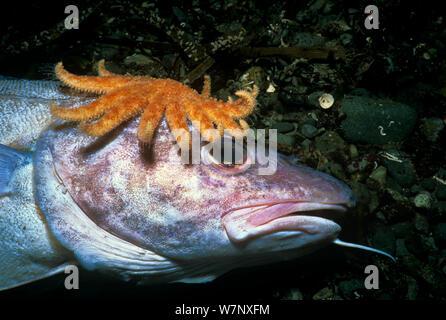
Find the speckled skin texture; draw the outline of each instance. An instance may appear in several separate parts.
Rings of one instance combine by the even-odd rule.
[[[78,95],[74,95],[72,91],[65,90],[65,92],[60,90],[60,83],[55,81],[34,81],[14,79],[15,80],[0,80],[0,143],[6,145],[16,148],[29,150],[35,142],[43,129],[53,121],[49,108],[49,103],[52,101],[63,105],[68,104],[74,107],[87,103],[93,99],[87,98]]]
[[[282,239],[275,234],[244,243],[233,243],[228,237],[221,219],[224,214],[240,207],[282,201],[297,201],[317,203],[337,203],[350,205],[354,203],[351,192],[345,184],[329,176],[301,165],[295,167],[280,159],[275,175],[258,175],[257,164],[239,175],[226,175],[203,163],[196,165],[184,165],[165,122],[159,127],[151,150],[144,150],[136,137],[138,118],[109,137],[99,140],[80,134],[75,128],[67,126],[55,127],[41,137],[35,161],[39,204],[47,216],[52,231],[59,240],[74,251],[82,263],[88,265],[91,259],[82,255],[83,247],[75,244],[78,236],[61,221],[59,209],[67,205],[54,206],[61,194],[38,190],[47,190],[47,184],[59,179],[60,186],[53,190],[63,190],[64,197],[69,197],[96,226],[120,239],[174,263],[177,276],[169,279],[177,280],[189,275],[218,275],[238,266],[265,263],[304,254],[332,241],[340,230],[339,226],[326,219],[307,220],[303,217],[305,232],[297,239]],[[287,254],[281,255],[273,252],[286,250]],[[94,237],[90,231],[86,237]],[[59,216],[53,222],[52,216]],[[48,167],[54,164],[54,169]]]

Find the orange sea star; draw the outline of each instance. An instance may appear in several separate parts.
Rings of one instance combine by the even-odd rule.
[[[251,113],[255,107],[258,88],[254,85],[252,91],[239,90],[235,93],[239,98],[234,101],[230,99],[225,102],[210,97],[210,76],[205,76],[203,89],[201,94],[177,81],[170,79],[159,79],[146,76],[126,76],[115,74],[107,70],[104,65],[104,59],[98,62],[98,76],[79,76],[72,74],[65,70],[61,61],[56,65],[55,72],[60,81],[72,88],[104,95],[89,104],[75,108],[63,108],[51,103],[51,112],[55,117],[72,121],[80,121],[80,130],[91,136],[101,136],[115,128],[124,121],[142,113],[138,128],[138,138],[141,142],[150,143],[155,130],[164,115],[171,130],[176,130],[175,135],[180,148],[189,147],[191,140],[191,136],[186,120],[189,119],[207,141],[212,141],[214,136],[210,132],[217,127],[220,134],[227,128],[235,137],[250,127],[242,118]]]

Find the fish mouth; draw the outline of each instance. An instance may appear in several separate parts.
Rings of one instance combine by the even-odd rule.
[[[335,239],[341,228],[335,221],[340,220],[348,208],[348,204],[342,203],[326,203],[294,201],[278,201],[241,207],[225,212],[222,216],[222,223],[228,237],[233,243],[238,243],[270,234],[281,232],[285,234],[297,236],[303,234],[315,235],[318,234],[325,234],[327,238],[331,238]]]

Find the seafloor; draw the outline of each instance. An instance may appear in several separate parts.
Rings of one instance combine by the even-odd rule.
[[[379,10],[379,28],[368,30],[364,26],[366,1],[315,0],[298,2],[241,0],[211,1],[139,1],[76,1],[80,12],[79,29],[64,29],[65,6],[71,3],[50,4],[32,3],[23,8],[23,2],[11,3],[13,7],[2,14],[0,40],[0,75],[31,79],[54,79],[53,68],[58,61],[63,61],[66,68],[76,74],[95,74],[94,66],[103,57],[113,72],[174,78],[200,90],[204,73],[213,79],[212,96],[224,99],[237,90],[255,83],[260,89],[258,108],[247,120],[253,128],[277,128],[279,151],[297,158],[302,162],[345,181],[355,193],[359,205],[344,219],[342,239],[378,248],[396,256],[397,264],[387,258],[358,250],[331,246],[298,260],[231,272],[211,283],[198,285],[175,284],[137,287],[82,270],[81,289],[75,293],[63,289],[64,275],[1,293],[0,297],[113,297],[160,299],[174,299],[245,298],[257,301],[286,300],[444,300],[446,296],[446,156],[444,145],[446,134],[446,77],[444,11],[424,3],[409,6],[400,1],[377,1],[373,3]],[[364,268],[371,263],[380,269],[380,287],[377,291],[364,289]],[[318,98],[326,92],[334,96],[334,104],[328,109],[321,108]]]

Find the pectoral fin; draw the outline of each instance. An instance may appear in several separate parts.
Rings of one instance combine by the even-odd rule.
[[[72,254],[61,245],[50,233],[43,214],[35,203],[33,192],[32,174],[33,168],[31,157],[29,153],[16,150],[0,144],[0,280],[0,290],[4,290],[53,275],[64,270],[65,266],[74,260]]]

